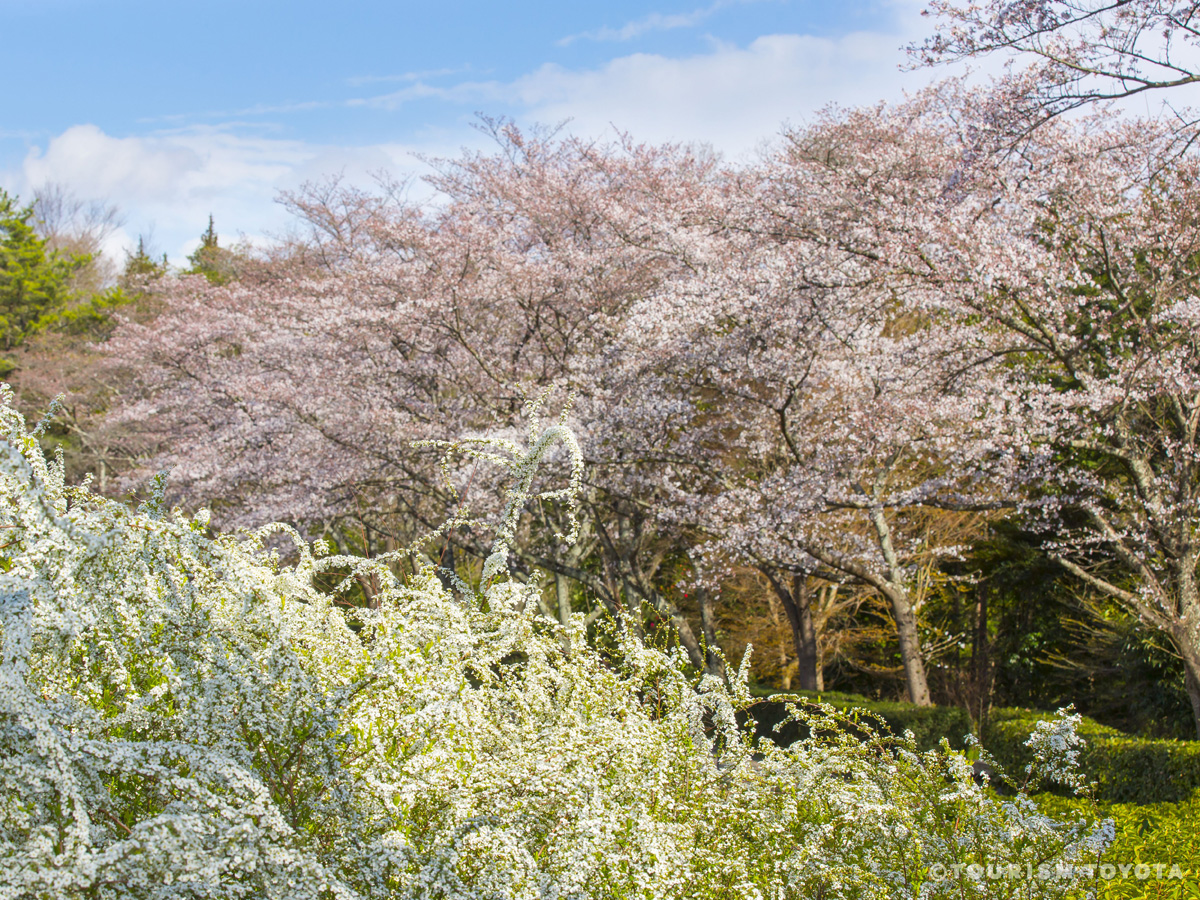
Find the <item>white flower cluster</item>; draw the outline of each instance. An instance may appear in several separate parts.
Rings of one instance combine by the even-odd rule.
[[[206,536],[205,522],[150,503],[137,512],[64,483],[61,464],[46,464],[35,439],[5,402],[0,413],[0,898],[539,898],[915,898],[1060,895],[1073,884],[996,882],[930,878],[931,865],[1095,861],[1097,833],[1083,824],[1059,825],[1037,814],[1030,803],[999,804],[972,781],[969,764],[952,751],[917,754],[910,741],[885,739],[826,710],[806,717],[814,737],[788,748],[753,747],[736,714],[750,701],[744,686],[689,678],[682,656],[656,651],[614,628],[611,640],[589,643],[582,616],[565,629],[535,614],[522,585],[496,578],[483,595],[454,596],[429,571],[403,581],[383,562],[323,555],[281,525],[253,536]],[[314,574],[368,571],[382,583],[378,609],[349,609],[313,586]],[[300,561],[285,566],[262,543],[269,530],[293,537]],[[515,474],[528,486],[528,453]]]
[[[1078,755],[1085,742],[1076,732],[1082,719],[1072,705],[1057,711],[1055,719],[1038,721],[1035,730],[1024,743],[1033,752],[1033,760],[1025,769],[1031,779],[1043,779],[1072,789],[1078,794],[1084,793],[1091,786],[1079,768]]]

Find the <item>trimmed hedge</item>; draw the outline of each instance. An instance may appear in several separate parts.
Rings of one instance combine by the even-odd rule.
[[[955,749],[964,749],[964,736],[972,732],[970,720],[964,709],[947,706],[921,707],[897,701],[876,701],[857,695],[834,692],[786,692],[788,700],[772,700],[767,697],[777,697],[784,693],[772,691],[750,708],[750,714],[755,722],[756,737],[760,740],[769,739],[782,746],[787,746],[807,735],[807,730],[788,719],[786,708],[788,702],[825,702],[839,710],[859,709],[880,716],[893,734],[901,735],[907,730],[912,731],[920,750],[937,747],[944,736]]]
[[[1136,738],[1084,717],[1078,732],[1087,742],[1079,757],[1082,769],[1090,780],[1097,782],[1097,800],[1142,804],[1185,801],[1200,789],[1200,742]],[[787,700],[767,698],[783,696],[783,692],[759,691],[765,695],[751,709],[757,740],[769,739],[784,747],[807,735],[806,728],[787,720],[786,703],[822,701],[840,710],[861,709],[881,717],[894,735],[911,729],[921,750],[937,747],[944,736],[956,750],[964,747],[964,736],[971,732],[971,723],[964,709],[946,706],[920,707],[897,701],[876,701],[857,695],[834,692],[787,692]],[[992,709],[982,744],[1016,783],[1021,783],[1032,755],[1024,743],[1040,721],[1052,718],[1053,713],[1011,708]]]
[[[1200,786],[1200,742],[1136,738],[1085,718],[1078,732],[1087,742],[1079,757],[1082,769],[1090,779],[1098,783],[1097,798],[1105,801],[1138,803],[1177,802],[1187,800]],[[1024,742],[1040,720],[1049,719],[1052,714],[1022,709],[998,709],[992,711],[990,722],[983,740],[984,745],[1015,781],[1020,782],[1032,757]]]

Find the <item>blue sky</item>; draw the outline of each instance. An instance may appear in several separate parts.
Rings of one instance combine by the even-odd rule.
[[[0,187],[25,196],[44,182],[60,184],[82,199],[111,201],[121,208],[126,224],[113,238],[113,251],[145,234],[177,261],[193,246],[211,211],[224,238],[256,239],[287,227],[287,218],[274,200],[279,191],[334,174],[364,183],[374,171],[420,176],[420,156],[452,155],[483,140],[470,126],[476,113],[511,117],[523,124],[568,122],[567,129],[592,136],[625,129],[641,140],[701,141],[734,158],[751,153],[788,121],[800,122],[828,102],[850,105],[894,98],[931,80],[930,72],[900,74],[901,46],[927,33],[919,0],[668,0],[597,5],[539,2],[311,2],[307,0],[0,0],[0,26],[11,87],[0,101]]]

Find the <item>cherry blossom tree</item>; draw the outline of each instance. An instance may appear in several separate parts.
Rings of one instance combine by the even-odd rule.
[[[708,405],[721,411],[712,417],[713,442],[724,439],[710,458],[714,479],[702,490],[683,498],[676,515],[693,515],[714,538],[711,549],[757,566],[770,580],[785,606],[797,640],[797,656],[809,664],[800,684],[815,687],[814,629],[804,593],[806,575],[814,573],[868,584],[888,599],[896,625],[906,685],[914,703],[930,703],[914,605],[910,593],[913,561],[931,549],[922,545],[917,511],[936,507],[963,508],[995,505],[996,493],[985,473],[1004,461],[991,452],[1002,436],[988,407],[990,395],[972,377],[951,373],[951,358],[926,329],[896,339],[885,336],[892,317],[852,309],[840,292],[823,298],[804,331],[788,333],[790,322],[780,308],[743,319],[736,331],[727,319],[700,352],[718,353],[738,366],[687,360],[693,370],[703,372]],[[696,352],[704,335],[691,334],[689,345]]]
[[[154,425],[178,462],[172,478],[192,498],[224,498],[217,514],[235,525],[285,517],[344,537],[348,520],[387,552],[492,487],[469,464],[444,476],[411,442],[513,429],[525,397],[547,390],[573,396],[571,416],[588,461],[583,538],[570,550],[532,537],[510,561],[523,578],[552,572],[557,616],[571,613],[572,584],[639,628],[647,614],[670,622],[696,666],[719,667],[671,596],[674,576],[719,568],[724,554],[756,567],[779,589],[804,666],[801,685],[816,686],[813,616],[802,598],[807,573],[868,584],[887,598],[896,621],[905,682],[915,703],[930,702],[910,584],[913,561],[933,553],[917,520],[930,508],[994,503],[994,488],[983,480],[1001,430],[988,417],[993,385],[961,357],[963,332],[908,308],[924,280],[901,281],[882,263],[893,235],[870,218],[889,207],[921,224],[925,211],[910,202],[923,154],[937,149],[876,140],[878,176],[855,187],[886,188],[870,212],[841,204],[842,150],[796,135],[770,167],[738,175],[686,150],[555,141],[499,127],[500,152],[443,163],[434,183],[448,201],[430,211],[328,185],[291,200],[316,235],[292,254],[222,287],[187,279],[169,283],[168,315],[118,338],[117,355],[144,361],[143,397],[125,416]],[[450,532],[441,560],[488,555],[465,525]],[[715,643],[710,590],[697,591],[707,642]],[[538,535],[563,531],[553,511],[537,512]],[[709,563],[689,551],[698,530],[709,536]]]
[[[814,619],[806,596],[807,576],[859,582],[886,597],[896,625],[904,681],[913,703],[931,703],[912,588],[918,562],[954,549],[929,545],[925,521],[932,510],[985,510],[1012,502],[1012,455],[1005,452],[1014,434],[1006,408],[1007,374],[992,362],[987,337],[929,302],[930,284],[895,247],[932,228],[926,195],[941,192],[946,145],[931,128],[914,136],[904,127],[917,107],[893,112],[866,110],[790,134],[777,154],[738,180],[720,238],[693,280],[668,285],[674,294],[650,298],[633,322],[675,376],[677,392],[705,411],[688,440],[694,457],[703,459],[708,477],[692,484],[678,483],[669,514],[693,519],[710,538],[708,569],[720,578],[724,559],[760,569],[778,594],[792,627],[802,687],[817,686]]]
[[[595,145],[522,133],[494,122],[499,151],[444,162],[432,180],[444,200],[423,210],[388,192],[379,197],[329,185],[289,200],[313,228],[304,244],[222,286],[185,278],[165,283],[166,314],[147,327],[130,326],[113,344],[115,356],[142,361],[141,399],[124,410],[125,419],[146,423],[172,451],[152,465],[175,464],[172,481],[193,500],[222,498],[215,512],[228,525],[283,517],[342,538],[354,532],[386,551],[441,523],[461,502],[483,519],[496,514],[490,475],[468,463],[443,474],[435,453],[412,442],[470,435],[509,436],[529,399],[549,391],[554,403],[568,403],[589,465],[583,505],[588,515],[581,541],[571,550],[541,538],[523,543],[509,563],[520,577],[535,578],[535,568],[554,574],[559,616],[570,616],[571,580],[596,602],[641,626],[644,614],[670,621],[695,664],[704,665],[704,653],[688,621],[675,606],[659,572],[681,545],[654,513],[657,499],[651,460],[686,430],[679,417],[688,411],[629,363],[623,324],[630,304],[685,267],[688,249],[676,225],[688,191],[709,179],[715,162],[682,149]],[[479,561],[488,555],[468,524],[450,531],[439,558],[447,564],[457,551]]]
[[[933,0],[924,14],[936,17],[938,30],[921,44],[910,47],[910,54],[921,64],[929,65],[1004,52],[1032,64],[1009,78],[1009,89],[1027,96],[1042,119],[1095,103],[1184,88],[1200,81],[1200,5],[1192,0],[988,0],[962,3],[949,0]]]
[[[1099,591],[1124,602],[1145,623],[1166,633],[1184,661],[1189,693],[1200,733],[1200,591],[1196,582],[1200,554],[1200,348],[1200,304],[1197,299],[1200,227],[1197,161],[1176,156],[1167,130],[1140,122],[1100,133],[1090,140],[1045,139],[1052,153],[1034,167],[1024,190],[1040,180],[1039,192],[1024,199],[1038,238],[1055,265],[1046,272],[996,269],[991,290],[967,294],[970,307],[1006,329],[1012,349],[1037,360],[1025,395],[1057,453],[1043,470],[1040,501],[1067,514],[1071,529],[1053,554],[1065,568]]]
[[[1021,467],[1027,509],[1054,524],[1061,536],[1049,550],[1062,566],[1093,588],[1125,603],[1142,621],[1168,635],[1186,665],[1188,687],[1200,729],[1200,600],[1196,580],[1200,549],[1200,444],[1200,359],[1196,342],[1196,262],[1200,248],[1196,160],[1179,154],[1175,135],[1166,123],[1098,120],[1078,124],[1048,123],[1029,135],[1017,151],[982,104],[943,89],[917,101],[895,139],[920,143],[920,131],[933,136],[947,149],[924,160],[936,176],[906,205],[925,212],[907,217],[916,227],[898,226],[896,212],[875,219],[879,232],[893,235],[882,258],[891,270],[925,282],[921,303],[933,315],[946,315],[971,331],[984,359],[1002,360],[1009,386],[995,397],[1016,427],[1011,448]],[[870,197],[850,179],[842,179],[843,206],[869,210]],[[841,120],[847,136],[863,131],[852,115]]]
[[[142,393],[123,413],[173,449],[153,464],[175,463],[174,484],[232,525],[284,518],[372,552],[390,552],[470,506],[433,552],[446,568],[481,563],[491,552],[470,521],[498,522],[502,492],[470,459],[439,468],[437,453],[412,443],[469,436],[515,439],[529,399],[567,406],[585,460],[580,541],[568,549],[546,536],[568,530],[556,508],[533,509],[534,529],[507,560],[514,576],[545,585],[544,611],[566,622],[579,602],[610,611],[639,629],[652,620],[670,623],[695,667],[719,668],[677,601],[675,581],[700,581],[700,630],[713,643],[712,590],[730,566],[754,566],[776,587],[811,685],[817,633],[803,593],[809,576],[868,585],[889,602],[908,693],[913,702],[929,703],[915,573],[957,547],[930,524],[940,515],[971,516],[1021,503],[1060,530],[1052,552],[1064,567],[1168,634],[1186,663],[1200,722],[1200,601],[1197,594],[1197,394],[1196,172],[1165,125],[1050,122],[1015,145],[1001,97],[946,84],[898,106],[832,113],[793,133],[761,164],[736,170],[685,148],[593,144],[494,125],[499,151],[442,162],[433,183],[443,199],[421,209],[390,189],[374,195],[329,185],[290,199],[312,234],[223,287],[192,278],[165,282],[166,313],[150,325],[129,325],[111,344],[119,358],[139,362]],[[548,477],[564,477],[566,460],[547,460]]]

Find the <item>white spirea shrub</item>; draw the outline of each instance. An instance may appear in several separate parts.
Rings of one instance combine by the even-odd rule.
[[[588,645],[581,617],[567,631],[535,614],[526,587],[505,580],[471,595],[447,593],[431,570],[405,584],[382,562],[320,556],[294,534],[300,561],[284,566],[259,537],[206,536],[206,518],[161,512],[159,500],[136,511],[63,483],[62,466],[46,462],[5,395],[0,419],[0,898],[557,898],[1058,897],[1077,886],[1066,870],[1037,877],[1038,866],[1096,859],[1105,832],[1049,821],[1025,798],[999,803],[974,784],[968,763],[951,751],[918,754],[910,743],[838,726],[831,713],[809,722],[817,736],[788,748],[752,747],[735,714],[749,702],[743,687],[689,678],[681,657],[648,648],[617,631],[614,653]],[[372,571],[383,586],[378,610],[350,609],[313,585],[315,573]],[[1000,879],[962,864],[1033,867]]]

